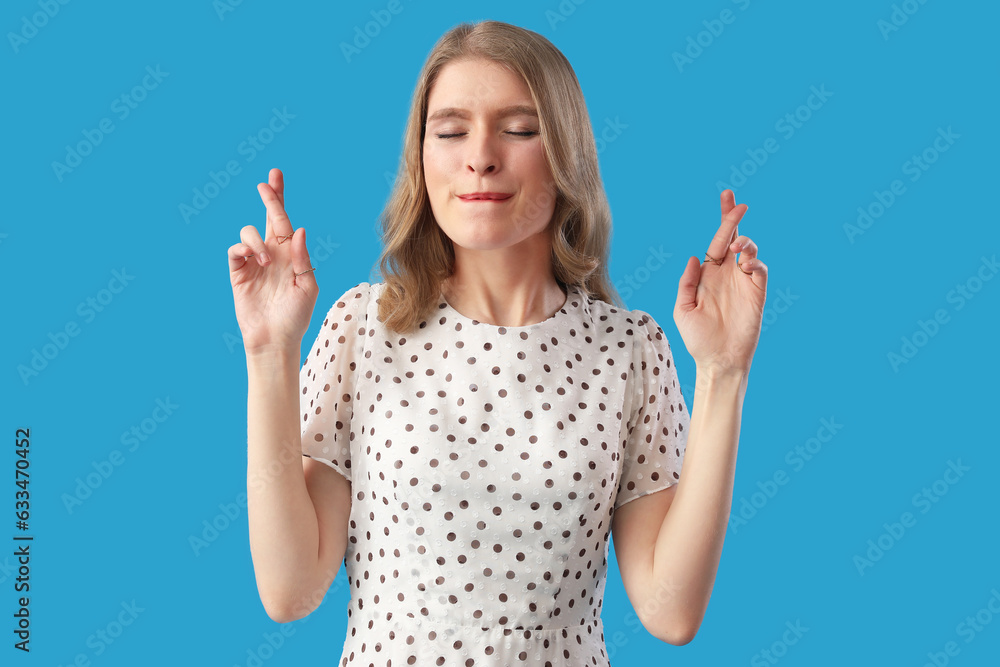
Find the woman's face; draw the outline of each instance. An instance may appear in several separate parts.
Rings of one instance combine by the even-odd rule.
[[[539,121],[528,87],[519,76],[488,60],[453,61],[442,69],[429,94],[423,154],[425,180],[432,210],[438,224],[455,245],[465,249],[486,250],[511,247],[521,243],[547,242],[546,229],[554,211],[555,189],[543,151]],[[481,192],[498,193],[504,199],[489,201],[471,199],[467,195]]]

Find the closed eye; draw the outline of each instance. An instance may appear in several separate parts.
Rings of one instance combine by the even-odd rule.
[[[538,132],[534,131],[517,132],[513,131],[508,131],[507,134],[511,134],[517,136],[524,137],[528,137],[533,136],[538,134]],[[467,133],[440,134],[436,134],[436,137],[443,139],[448,139],[456,137],[462,136]]]

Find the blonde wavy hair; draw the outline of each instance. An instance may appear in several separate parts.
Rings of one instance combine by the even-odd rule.
[[[404,146],[393,189],[380,216],[383,251],[377,263],[385,285],[379,301],[378,319],[397,334],[411,332],[438,303],[443,282],[453,272],[455,256],[452,242],[436,223],[429,201],[423,169],[423,145],[429,93],[443,67],[454,60],[489,59],[520,75],[527,85],[539,114],[541,139],[552,178],[546,197],[556,196],[553,215],[550,225],[553,273],[561,288],[576,284],[586,297],[593,297],[624,309],[624,304],[607,273],[612,227],[610,209],[600,175],[595,139],[580,85],[568,60],[548,39],[537,33],[499,21],[457,24],[439,39],[422,68],[412,101],[403,141]]]

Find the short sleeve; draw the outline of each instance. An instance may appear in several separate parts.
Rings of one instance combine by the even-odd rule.
[[[326,464],[351,481],[351,452],[353,407],[356,401],[356,387],[367,331],[367,311],[371,285],[365,281],[346,291],[330,308],[314,343],[300,370],[300,388],[301,438],[302,454]]]
[[[690,418],[681,390],[669,343],[663,331],[651,316],[641,310],[632,311],[635,322],[633,342],[631,394],[629,427],[624,442],[623,460],[617,495],[614,505],[615,509],[634,499],[668,488],[678,482],[686,448]]]

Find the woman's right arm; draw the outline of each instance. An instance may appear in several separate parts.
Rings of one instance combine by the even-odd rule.
[[[299,347],[283,349],[269,349],[247,354],[248,384],[248,454],[247,483],[250,544],[259,594],[269,616],[277,622],[285,623],[304,617],[318,607],[339,569],[346,552],[351,499],[351,485],[345,478],[324,464],[302,455],[299,415]]]
[[[287,622],[306,616],[319,606],[346,553],[347,531],[351,501],[350,483],[333,469],[303,455],[300,425],[300,350],[319,292],[307,253],[304,228],[294,230],[284,208],[284,185],[280,170],[271,170],[268,183],[257,186],[267,210],[265,238],[251,224],[241,228],[241,242],[230,247],[228,253],[235,308],[247,357],[248,390],[247,417],[249,538],[259,595],[268,615],[277,622]]]

